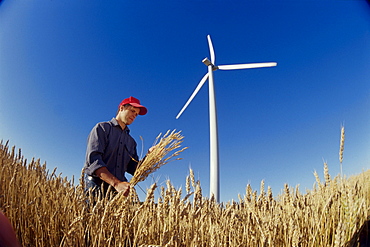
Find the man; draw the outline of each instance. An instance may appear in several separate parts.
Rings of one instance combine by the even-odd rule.
[[[146,115],[147,109],[141,105],[139,100],[133,97],[125,98],[119,105],[117,113],[115,118],[107,122],[100,122],[92,129],[88,137],[86,155],[86,161],[84,167],[86,189],[92,188],[95,195],[102,192],[104,196],[110,184],[116,192],[122,192],[126,197],[130,191],[130,185],[125,176],[126,171],[133,175],[136,169],[138,162],[138,158],[135,140],[130,135],[128,125],[132,124],[138,115]],[[103,191],[99,190],[103,187]]]

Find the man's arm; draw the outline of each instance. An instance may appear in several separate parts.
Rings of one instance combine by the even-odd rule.
[[[108,141],[107,136],[107,132],[110,125],[106,123],[97,123],[91,131],[88,137],[87,144],[85,163],[84,170],[87,175],[92,176],[96,175],[95,172],[97,169],[107,166],[103,160],[103,154],[107,146]]]
[[[128,195],[130,191],[130,183],[121,181],[117,178],[111,173],[110,173],[106,167],[101,167],[94,172],[100,179],[106,182],[115,188],[118,192],[122,192],[124,196],[128,196]]]

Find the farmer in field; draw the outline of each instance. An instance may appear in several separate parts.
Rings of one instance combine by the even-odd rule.
[[[121,193],[126,196],[130,193],[130,185],[125,176],[126,171],[133,175],[136,169],[138,162],[138,158],[135,140],[131,137],[128,125],[132,124],[138,115],[145,115],[147,111],[146,107],[142,106],[139,100],[133,97],[130,97],[123,100],[119,105],[116,117],[109,121],[96,124],[89,134],[87,143],[86,158],[84,167],[85,179],[85,185],[87,190],[91,188],[96,196],[99,193],[105,194],[109,186],[112,186],[111,190]],[[102,186],[103,191],[100,190]]]

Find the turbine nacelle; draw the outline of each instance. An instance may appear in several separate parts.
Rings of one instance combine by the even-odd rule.
[[[212,70],[215,71],[220,68],[217,67],[219,66],[214,65],[207,57],[203,59],[202,62],[207,66],[212,66]]]
[[[213,65],[210,60],[206,57],[207,58],[205,58],[201,61],[207,66],[212,65],[213,67]]]

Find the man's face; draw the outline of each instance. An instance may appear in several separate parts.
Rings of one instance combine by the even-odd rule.
[[[130,105],[131,106],[125,106],[127,107],[122,106],[121,105],[120,110],[117,117],[120,121],[127,125],[130,125],[136,118],[140,111],[140,108],[137,108]]]

